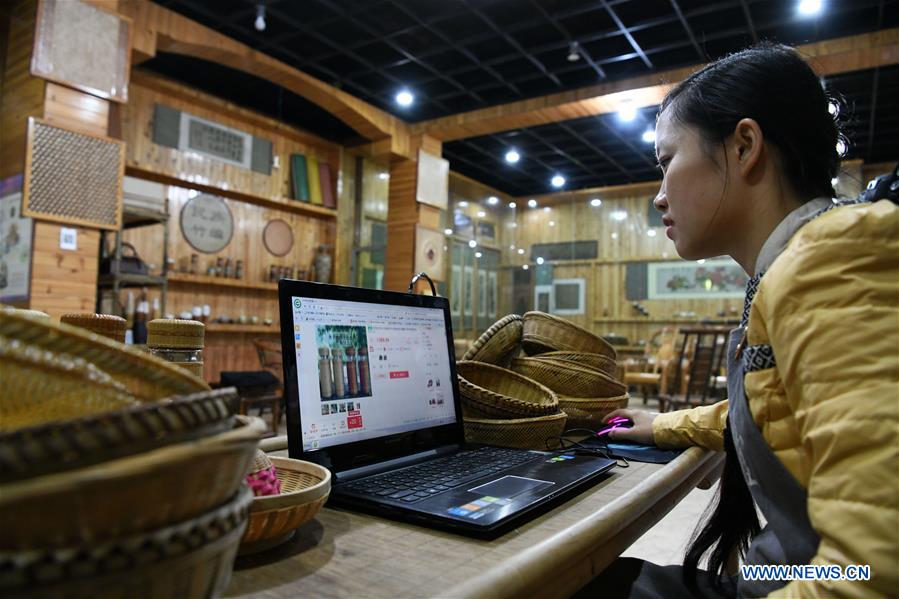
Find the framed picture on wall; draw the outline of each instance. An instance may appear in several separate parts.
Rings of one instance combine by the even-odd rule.
[[[496,232],[495,231],[495,223],[483,221],[478,221],[477,226],[477,236],[478,240],[491,242],[495,241]]]
[[[22,174],[0,181],[0,301],[6,302],[27,300],[30,292],[30,273],[32,246],[33,219],[21,217],[22,193]]]
[[[456,317],[461,316],[462,299],[463,295],[462,274],[462,270],[461,265],[455,264],[451,268],[451,285],[449,293],[451,316]]]
[[[495,320],[497,316],[497,298],[498,294],[497,283],[497,271],[490,271],[488,274],[488,302],[487,311],[489,317]]]
[[[428,204],[446,211],[448,203],[448,182],[449,164],[447,160],[419,149],[418,156],[418,165],[416,197],[418,202]]]
[[[416,224],[416,248],[414,269],[416,273],[425,272],[435,281],[445,281],[444,250],[445,238],[443,232],[430,229]]]
[[[487,272],[484,270],[478,270],[478,308],[477,315],[479,318],[487,316]]]
[[[692,299],[715,298],[738,298],[744,296],[747,277],[742,268],[734,261],[730,259],[707,260],[703,263],[695,262],[660,262],[648,263],[647,276],[648,299]]]
[[[466,316],[470,316],[473,312],[473,299],[474,277],[474,271],[472,267],[465,264],[464,269],[463,284],[464,288],[463,295],[463,312]]]

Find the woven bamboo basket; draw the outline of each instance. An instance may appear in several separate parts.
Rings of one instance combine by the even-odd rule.
[[[522,316],[515,314],[510,314],[497,321],[481,335],[463,356],[462,361],[476,361],[498,365],[506,367],[514,354],[518,351],[520,345],[522,330]]]
[[[597,429],[601,427],[603,418],[615,409],[627,407],[630,396],[626,393],[620,396],[605,398],[586,398],[563,396],[559,396],[560,407],[568,414],[568,428],[578,428]]]
[[[548,387],[560,395],[579,397],[613,397],[623,395],[627,390],[624,384],[612,377],[602,372],[572,362],[547,359],[530,358],[517,358],[512,361],[512,370],[539,383]]]
[[[463,405],[470,405],[480,413],[502,418],[516,418],[552,414],[558,411],[558,402],[554,392],[543,385],[506,369],[486,363],[461,361],[456,365],[460,391]]]
[[[125,536],[100,544],[23,552],[0,552],[0,594],[8,596],[49,597],[87,597],[136,599],[168,597],[217,597],[223,594],[228,585],[238,544],[246,526],[252,493],[244,486],[224,504],[192,518],[154,530]]]
[[[532,311],[523,314],[522,345],[529,355],[533,355],[553,351],[570,351],[602,354],[614,360],[618,357],[614,348],[604,340],[583,328],[576,325],[562,318],[541,312]]]
[[[156,448],[227,431],[232,428],[240,400],[234,388],[204,392],[152,402],[142,403],[119,410],[0,433],[0,484],[90,465],[150,450]]]
[[[580,352],[562,351],[553,351],[531,356],[532,358],[541,360],[545,359],[570,361],[582,366],[588,367],[605,373],[616,378],[618,371],[618,365],[616,361],[604,355],[600,354]]]
[[[558,445],[558,438],[566,428],[567,415],[562,411],[555,414],[527,418],[505,419],[488,419],[465,416],[464,422],[465,440],[469,443],[484,444],[515,448],[544,450],[553,449]]]
[[[281,483],[281,494],[255,497],[251,506],[249,523],[241,543],[239,554],[243,555],[265,550],[285,542],[291,538],[298,527],[314,518],[329,496],[331,484],[331,476],[328,470],[316,464],[304,461],[274,456],[269,456]]]
[[[0,430],[9,430],[124,408],[148,401],[209,390],[209,386],[201,379],[172,364],[132,347],[76,327],[33,316],[7,307],[0,307],[0,393]]]
[[[193,517],[227,501],[240,487],[253,461],[256,447],[266,426],[260,418],[237,416],[234,429],[209,437],[177,444],[91,466],[4,485],[0,498],[0,551],[42,549],[95,544],[151,530]]]

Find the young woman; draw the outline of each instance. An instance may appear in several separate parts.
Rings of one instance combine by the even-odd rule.
[[[664,181],[654,203],[679,254],[688,260],[729,254],[750,274],[742,325],[731,333],[728,356],[728,400],[710,406],[662,414],[625,409],[612,413],[633,419],[633,428],[616,430],[614,437],[671,448],[695,445],[727,452],[716,509],[689,549],[683,567],[662,567],[636,560],[619,560],[585,590],[592,594],[614,589],[631,596],[715,595],[813,597],[825,596],[894,595],[899,587],[899,482],[897,467],[899,423],[899,208],[890,202],[834,204],[831,180],[838,168],[838,127],[828,109],[829,99],[811,68],[790,48],[766,43],[729,56],[704,68],[673,89],[661,105],[656,130],[656,150]],[[870,580],[750,580],[731,568],[738,554],[743,564],[836,566],[817,575],[854,574],[846,566],[870,566]],[[696,570],[702,556],[709,555],[709,572]]]

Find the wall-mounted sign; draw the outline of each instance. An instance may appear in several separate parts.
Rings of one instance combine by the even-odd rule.
[[[448,200],[448,183],[449,161],[419,149],[417,169],[417,202],[435,206],[443,210],[447,210]]]
[[[182,233],[187,242],[196,250],[205,253],[217,253],[223,249],[229,244],[233,234],[233,217],[224,199],[210,194],[201,194],[189,200],[183,207],[180,216],[180,224]]]
[[[19,175],[0,181],[0,302],[27,300],[29,294],[33,220],[21,217],[22,193],[22,176]]]
[[[275,219],[268,222],[265,227],[263,233],[263,243],[266,249],[272,254],[276,256],[284,256],[292,249],[294,241],[293,232],[289,225],[283,220],[279,219]]]
[[[425,272],[434,280],[441,281],[445,279],[444,266],[444,246],[445,240],[443,232],[432,230],[417,224],[416,229],[416,237],[415,272]]]

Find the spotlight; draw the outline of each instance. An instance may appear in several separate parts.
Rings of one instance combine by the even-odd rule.
[[[800,0],[798,7],[798,13],[804,16],[811,16],[820,12],[822,8],[822,0]]]
[[[254,23],[254,26],[257,31],[263,31],[266,29],[265,10],[265,6],[261,3],[257,5],[256,16]]]
[[[516,248],[517,247],[513,244],[509,247],[510,251],[514,251]]]
[[[537,201],[533,198],[528,200],[528,203],[527,203],[530,208],[536,208],[537,206]]]
[[[498,204],[499,200],[496,196],[490,196],[487,200],[488,204],[490,205],[494,205]]]
[[[508,207],[512,209],[516,208],[517,206],[516,202],[513,201],[508,203]]]
[[[831,180],[831,185],[834,187],[836,187],[839,181],[838,177],[833,177]]]
[[[654,130],[646,130],[642,135],[642,140],[647,143],[653,143],[656,138],[656,134]]]
[[[637,109],[631,101],[626,101],[621,104],[618,110],[618,116],[621,121],[628,122],[632,121],[636,118],[637,114]]]
[[[594,198],[590,200],[590,205],[594,207],[600,207],[602,203],[601,199],[597,198]]]
[[[523,255],[525,253],[525,249],[523,248],[519,248],[517,251],[517,252],[519,255]]]
[[[554,223],[556,222],[551,220],[551,221],[548,223],[550,227],[554,227],[556,223]]]
[[[551,207],[547,206],[546,205],[543,209],[544,212],[547,213],[551,212]]]
[[[657,231],[654,229],[650,229],[647,231],[647,235],[650,237],[654,237],[657,235]]]
[[[536,260],[536,264],[541,265],[544,263],[544,259],[541,257],[537,257]]]
[[[622,210],[614,210],[610,215],[612,219],[618,221],[624,221],[627,217],[627,213]]]
[[[462,208],[464,208],[468,207],[469,203],[468,202],[463,200],[463,201],[458,202],[458,206]]]
[[[475,252],[475,257],[478,258],[478,259],[482,257],[482,252],[478,251],[479,252]]]
[[[835,101],[830,101],[828,104],[828,111],[831,115],[836,116],[838,115],[839,111],[839,106],[837,102]]]
[[[505,160],[509,163],[517,163],[520,159],[520,154],[515,150],[513,149],[508,151],[505,155]]]
[[[697,262],[699,264],[703,264],[705,263],[705,259],[698,259]]]
[[[843,157],[847,150],[847,146],[843,140],[838,140],[835,147],[839,157]]]
[[[389,178],[389,173],[385,172],[382,172],[378,174],[378,178],[381,180],[388,180]]]
[[[552,186],[558,188],[563,187],[566,181],[564,177],[558,174],[552,177],[551,182]]]
[[[528,264],[525,264],[521,266],[523,270],[527,270],[529,269],[529,265]]]
[[[468,243],[468,244],[470,248],[474,248],[477,247],[477,242],[474,240],[470,240]]]
[[[445,235],[449,235],[448,236],[453,234],[453,229],[449,228],[445,228],[444,231]]]
[[[410,91],[406,90],[402,90],[395,95],[395,100],[401,107],[407,107],[411,105],[414,101],[414,96]]]
[[[569,48],[569,52],[566,58],[570,62],[576,62],[580,60],[579,45],[578,41],[571,41]]]
[[[613,232],[612,234],[611,232],[611,237],[613,240],[617,240],[619,237],[618,233],[617,232]]]
[[[480,218],[484,218],[486,216],[486,212],[482,210],[477,212],[477,216]]]

